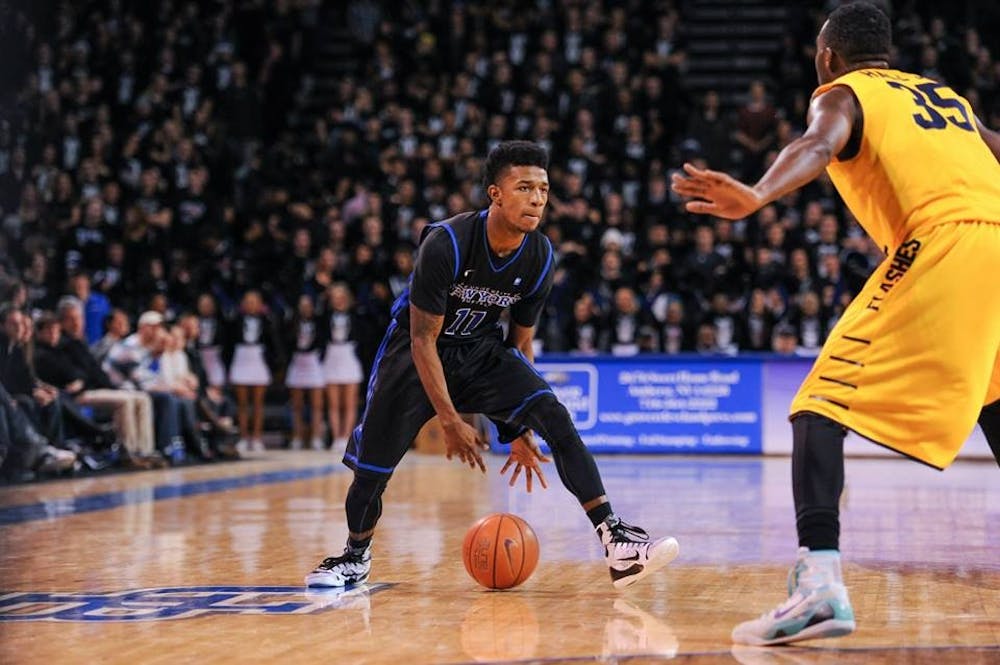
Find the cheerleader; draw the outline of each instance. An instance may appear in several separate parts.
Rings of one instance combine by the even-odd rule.
[[[323,421],[323,389],[326,383],[321,359],[323,352],[324,336],[320,328],[320,322],[315,315],[314,301],[307,295],[301,295],[298,301],[296,314],[291,327],[290,347],[294,350],[286,375],[286,385],[290,392],[292,416],[292,438],[290,444],[291,449],[301,449],[306,436],[303,420],[303,411],[306,394],[309,398],[311,419],[311,448],[318,451],[324,447],[321,436]]]
[[[237,398],[237,415],[241,439],[237,445],[241,453],[250,450],[263,451],[264,447],[262,436],[264,413],[264,398],[272,376],[268,361],[274,359],[278,351],[276,338],[259,292],[250,289],[243,297],[240,308],[240,314],[234,322],[227,340],[230,352],[229,379]]]
[[[201,359],[208,385],[218,388],[224,387],[226,382],[226,369],[223,361],[221,340],[222,334],[222,324],[214,297],[208,293],[202,293],[197,300],[198,328],[198,335],[195,341],[198,352]]]
[[[330,434],[335,452],[344,450],[355,423],[358,405],[358,387],[363,378],[362,367],[356,352],[356,340],[360,331],[353,305],[353,297],[347,285],[342,282],[336,282],[327,289],[327,309],[325,315],[326,340],[327,344],[323,367],[325,378]]]

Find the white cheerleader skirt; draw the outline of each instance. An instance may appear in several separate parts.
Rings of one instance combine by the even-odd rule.
[[[326,384],[359,384],[363,379],[363,372],[361,364],[356,354],[354,343],[342,343],[338,344],[330,343],[327,347],[323,366],[323,370]]]
[[[271,382],[271,374],[266,362],[263,345],[241,345],[236,346],[229,372],[229,384],[240,386],[268,386]]]
[[[302,389],[322,388],[326,383],[324,369],[320,362],[319,351],[294,352],[288,368],[286,378],[286,384],[287,388]]]
[[[209,386],[222,387],[226,384],[226,370],[223,361],[220,347],[215,346],[200,348],[200,356]]]

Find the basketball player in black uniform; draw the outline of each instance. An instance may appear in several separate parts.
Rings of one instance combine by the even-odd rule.
[[[678,545],[673,537],[652,541],[643,529],[624,523],[613,513],[593,457],[581,440],[566,409],[557,401],[551,388],[532,365],[532,342],[536,322],[550,290],[554,272],[552,247],[538,228],[548,198],[547,155],[543,148],[524,140],[498,144],[487,157],[484,180],[491,203],[487,210],[461,214],[425,228],[410,287],[393,305],[393,317],[377,355],[370,378],[364,415],[350,440],[343,460],[356,474],[345,500],[349,535],[344,554],[324,559],[305,579],[308,586],[339,587],[365,582],[371,569],[371,539],[382,508],[381,496],[394,470],[422,426],[436,413],[441,422],[448,455],[486,472],[480,450],[486,447],[475,429],[460,418],[459,413],[483,413],[497,423],[502,441],[511,442],[511,454],[503,470],[515,465],[512,481],[523,468],[529,483],[533,471],[544,484],[538,463],[544,459],[530,432],[536,431],[549,443],[561,481],[579,500],[603,543],[614,586],[627,587],[677,557]],[[497,324],[503,310],[510,312],[510,331],[505,341]]]

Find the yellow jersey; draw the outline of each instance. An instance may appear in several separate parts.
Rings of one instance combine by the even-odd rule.
[[[946,85],[914,74],[888,69],[864,69],[848,73],[816,89],[813,98],[837,86],[845,86],[853,91],[863,114],[863,130],[859,152],[845,161],[835,159],[827,169],[836,188],[859,222],[881,247],[896,248],[916,230],[950,222],[972,221],[1000,222],[1000,165],[980,135],[970,104]]]

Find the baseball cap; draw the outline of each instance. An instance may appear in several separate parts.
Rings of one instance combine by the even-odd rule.
[[[137,324],[138,326],[149,325],[160,325],[163,323],[164,319],[163,315],[155,311],[145,311],[140,317]]]

